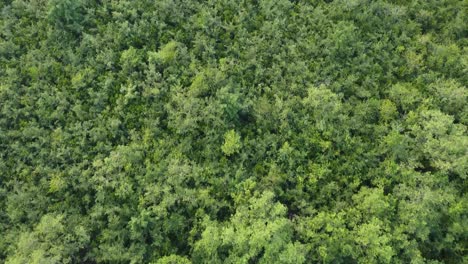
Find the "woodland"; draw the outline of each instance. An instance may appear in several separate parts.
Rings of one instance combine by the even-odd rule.
[[[468,263],[468,90],[468,0],[64,0],[0,0],[0,263],[14,264],[97,263],[207,264],[396,263]]]

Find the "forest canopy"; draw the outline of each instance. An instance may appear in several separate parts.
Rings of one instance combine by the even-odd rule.
[[[468,263],[468,134],[468,1],[462,0],[142,0],[0,0],[0,262],[10,264],[45,263],[151,263],[156,264],[241,263]]]

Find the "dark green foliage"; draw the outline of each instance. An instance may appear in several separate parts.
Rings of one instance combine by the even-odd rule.
[[[461,0],[379,1],[359,0],[315,1],[261,0],[257,1],[116,0],[7,0],[0,2],[0,263],[425,263],[468,263],[468,198],[467,193],[468,151],[468,73],[468,4]]]

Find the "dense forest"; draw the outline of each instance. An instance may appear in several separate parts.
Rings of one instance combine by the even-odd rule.
[[[468,103],[468,0],[461,0],[136,0],[0,0],[0,262],[9,264],[100,263],[152,263],[157,264],[236,263],[468,263]]]

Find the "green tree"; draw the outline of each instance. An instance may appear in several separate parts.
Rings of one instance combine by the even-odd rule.
[[[228,223],[214,223],[210,220],[206,220],[206,228],[203,232],[200,240],[196,242],[194,249],[194,262],[227,263],[249,263],[252,261],[259,263],[304,263],[305,259],[302,244],[292,241],[293,231],[292,223],[286,217],[286,208],[281,204],[274,201],[274,194],[270,192],[266,192],[256,197],[252,197],[246,204],[240,205]]]

